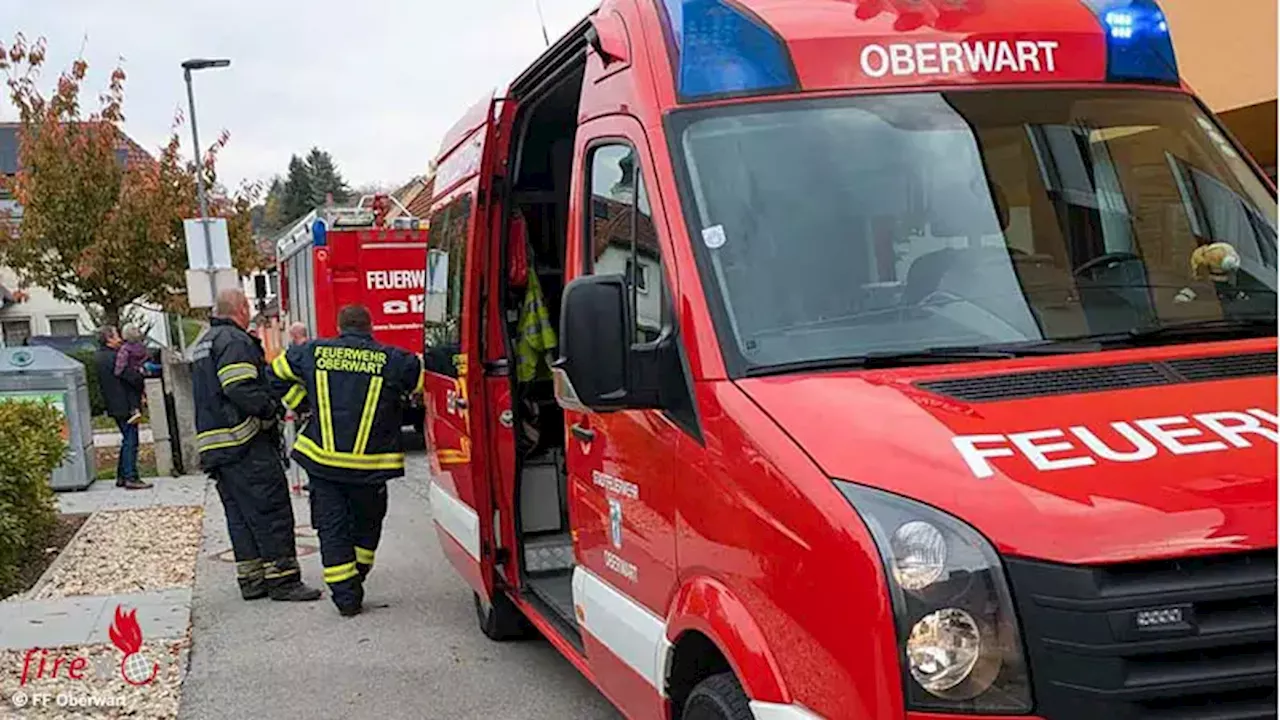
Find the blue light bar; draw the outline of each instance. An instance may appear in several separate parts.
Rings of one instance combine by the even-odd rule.
[[[1179,82],[1178,68],[1166,17],[1154,0],[1082,0],[1099,19],[1105,31],[1108,51],[1108,81],[1123,81],[1152,82],[1175,84]]]
[[[677,92],[681,101],[701,100],[799,89],[799,85],[785,42],[759,19],[731,0],[661,0],[665,6],[668,24],[675,44]]]
[[[313,246],[320,247],[327,245],[327,227],[323,219],[317,218],[312,225]]]

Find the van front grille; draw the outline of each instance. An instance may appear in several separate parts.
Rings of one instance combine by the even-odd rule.
[[[1276,717],[1276,553],[1272,551],[1094,567],[1071,566],[1009,558],[1006,563],[1027,646],[1037,705],[1036,714],[1049,720],[1101,719],[1112,720],[1250,720]]]

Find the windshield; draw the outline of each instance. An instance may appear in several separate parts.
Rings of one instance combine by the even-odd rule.
[[[875,355],[1029,343],[1065,347],[1067,341],[1125,335],[1216,320],[1275,321],[1277,273],[1276,203],[1272,193],[1193,100],[1176,92],[1019,90],[905,94],[747,104],[689,111],[673,116],[670,128],[687,218],[731,372],[735,375],[772,366]]]

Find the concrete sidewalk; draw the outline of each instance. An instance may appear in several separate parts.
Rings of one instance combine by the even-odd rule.
[[[150,519],[172,507],[175,517],[203,505],[208,481],[200,477],[154,479],[156,488],[131,492],[100,481],[84,491],[60,493],[57,498],[60,512],[92,514],[30,591],[0,601],[0,717],[73,717],[50,707],[24,707],[25,699],[35,694],[118,698],[118,709],[104,710],[103,717],[176,717],[178,690],[186,663],[185,645],[190,625],[192,589],[189,585],[167,585],[153,572],[157,567],[154,543],[137,544],[133,532],[143,526],[132,515],[145,515]],[[142,688],[126,685],[115,669],[122,657],[107,633],[115,621],[117,608],[136,613],[137,628],[147,658],[157,662],[157,675]],[[196,549],[189,543],[185,554],[178,549],[179,539],[170,535],[160,556],[180,570],[184,561],[188,583]],[[59,674],[56,665],[45,674],[45,657],[87,663],[81,675]],[[112,554],[105,573],[95,552],[101,549]],[[122,583],[139,588],[135,593],[119,589]],[[113,511],[132,511],[131,515],[114,515]],[[37,655],[41,664],[27,667]],[[124,538],[114,534],[124,527]],[[27,672],[34,673],[29,686]]]
[[[340,618],[327,595],[317,603],[294,605],[263,601],[245,602],[239,598],[223,512],[215,492],[209,492],[205,516],[205,544],[198,564],[193,609],[193,648],[179,717],[192,720],[274,717],[391,719],[395,718],[574,719],[618,719],[618,712],[544,640],[498,644],[485,639],[477,627],[470,590],[455,574],[439,550],[426,494],[424,457],[417,452],[410,456],[409,479],[391,482],[388,515],[374,570],[366,586],[366,613],[353,619]],[[321,585],[321,566],[306,499],[295,499],[299,554],[306,582]]]
[[[206,492],[212,492],[209,479],[205,476],[195,476],[146,478],[147,482],[153,483],[153,488],[141,490],[126,490],[116,487],[113,480],[98,480],[83,491],[72,491],[57,493],[59,512],[66,514],[89,513],[99,510],[116,510],[166,506],[204,506]]]

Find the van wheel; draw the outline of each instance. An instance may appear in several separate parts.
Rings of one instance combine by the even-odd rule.
[[[681,716],[682,720],[751,720],[753,717],[748,698],[733,673],[722,673],[707,678],[695,686],[685,703],[683,712]]]
[[[499,642],[527,637],[529,629],[528,621],[503,592],[495,592],[492,603],[486,602],[478,593],[472,592],[479,626],[486,638]]]

